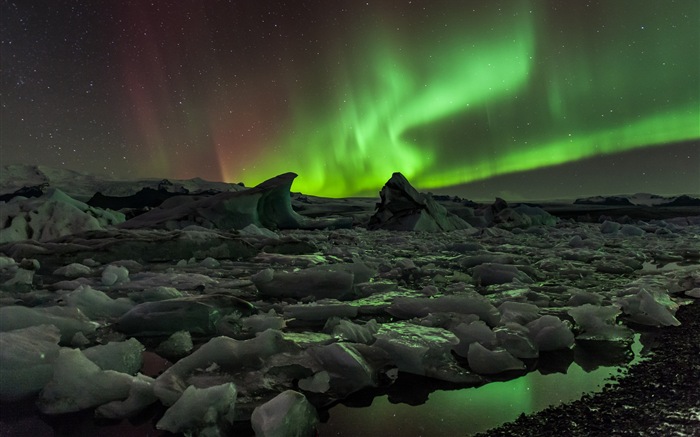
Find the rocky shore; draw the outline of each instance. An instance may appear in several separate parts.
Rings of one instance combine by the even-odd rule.
[[[533,415],[522,415],[515,421],[478,435],[482,437],[538,436],[700,436],[700,331],[700,305],[693,303],[680,308],[676,315],[682,325],[660,329],[658,341],[651,357],[631,367],[625,376],[620,378],[616,384],[607,385],[602,392],[585,396],[579,400],[571,403],[549,408]]]

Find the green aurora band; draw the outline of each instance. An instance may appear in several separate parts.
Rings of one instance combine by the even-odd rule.
[[[601,2],[589,13],[578,7],[551,20],[541,2],[521,1],[486,7],[471,14],[445,14],[402,29],[401,24],[369,23],[351,46],[340,44],[323,71],[307,75],[304,88],[290,86],[298,72],[289,75],[292,118],[289,131],[274,140],[278,152],[237,178],[255,182],[291,169],[301,175],[293,188],[307,193],[331,196],[374,194],[394,171],[400,171],[421,189],[438,188],[645,147],[700,138],[700,38],[688,15],[700,17],[700,2],[647,2],[643,8],[632,2]],[[677,24],[673,17],[687,16]]]

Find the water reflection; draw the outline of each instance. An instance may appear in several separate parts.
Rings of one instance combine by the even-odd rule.
[[[527,364],[537,369],[514,379],[496,381],[477,388],[457,388],[453,385],[415,376],[402,374],[395,384],[380,391],[368,391],[355,395],[328,410],[319,429],[319,436],[338,436],[376,435],[389,436],[468,435],[483,431],[516,419],[521,414],[539,411],[547,407],[579,399],[583,394],[599,391],[612,375],[618,375],[623,365],[640,360],[642,347],[643,334],[636,334],[633,343],[593,342],[578,342],[575,348],[569,351],[543,354],[539,359]]]
[[[539,359],[527,361],[528,373],[511,373],[492,378],[493,382],[480,387],[465,388],[428,378],[404,374],[392,385],[378,390],[366,390],[355,394],[329,409],[320,412],[319,436],[390,436],[468,435],[483,431],[515,419],[522,413],[532,413],[553,405],[576,400],[584,394],[598,390],[625,365],[640,359],[644,349],[655,343],[654,331],[634,335],[634,343],[594,342],[578,342],[572,350],[542,353]],[[87,435],[114,436],[162,436],[168,434],[153,427],[166,408],[156,404],[135,418],[119,422],[105,422],[95,421],[92,410],[52,417],[39,414],[31,400],[24,403],[3,404],[0,425],[0,435],[30,435],[34,437],[55,436],[75,437]],[[242,437],[255,436],[248,422],[235,424],[235,435]]]

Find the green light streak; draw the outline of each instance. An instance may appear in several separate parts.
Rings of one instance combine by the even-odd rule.
[[[386,34],[366,40],[364,47],[370,56],[360,62],[354,60],[341,64],[334,76],[342,79],[343,84],[337,88],[334,110],[323,114],[302,92],[296,96],[294,131],[282,147],[284,158],[274,159],[255,170],[258,180],[284,169],[296,169],[300,176],[294,188],[305,192],[333,196],[340,196],[379,188],[393,171],[401,171],[410,179],[429,167],[437,165],[436,156],[430,144],[416,144],[404,136],[407,131],[417,126],[424,126],[449,115],[505,97],[523,86],[527,81],[534,49],[534,30],[530,21],[514,18],[489,30],[498,37],[477,42],[465,37],[464,32],[454,32],[444,44],[447,48],[438,53],[432,47],[410,52]]]
[[[430,175],[416,178],[414,182],[424,188],[436,188],[485,179],[492,176],[528,170],[575,161],[598,155],[608,154],[646,147],[651,147],[671,141],[682,141],[700,137],[700,120],[691,107],[671,113],[659,114],[615,128],[593,132],[577,137],[567,137],[540,143],[530,147],[523,147],[494,158],[477,162],[472,161],[466,166],[443,171]]]
[[[700,4],[665,5],[654,8],[629,8],[628,2],[600,2],[594,18],[570,15],[571,22],[547,19],[547,12],[536,2],[509,2],[498,12],[481,10],[471,15],[447,13],[405,33],[382,23],[350,37],[350,48],[340,45],[321,70],[309,74],[304,86],[290,86],[292,117],[289,131],[274,140],[277,152],[238,179],[257,182],[284,171],[296,171],[300,176],[294,190],[320,195],[339,196],[376,192],[394,171],[400,171],[420,189],[445,187],[501,175],[663,144],[700,138],[700,58],[687,54],[700,52],[700,37],[687,23],[668,25],[675,14],[700,14]]]

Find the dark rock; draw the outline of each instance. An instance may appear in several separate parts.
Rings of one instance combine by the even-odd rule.
[[[381,201],[377,206],[377,211],[369,220],[368,229],[383,229],[405,231],[421,231],[436,232],[470,228],[469,224],[455,215],[450,213],[430,196],[417,191],[402,174],[397,172],[392,175],[380,192]]]
[[[38,186],[23,187],[19,189],[12,193],[0,195],[0,202],[7,202],[14,198],[19,196],[27,198],[40,197],[44,194],[43,189],[47,188],[48,184],[43,184]]]
[[[490,206],[495,215],[509,207],[507,203],[504,199],[496,197],[495,202]]]

